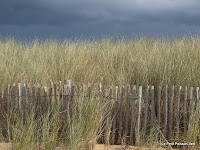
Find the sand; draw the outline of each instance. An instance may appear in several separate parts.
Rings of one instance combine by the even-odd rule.
[[[92,150],[168,150],[165,148],[146,148],[134,146],[129,146],[127,147],[119,145],[114,145],[106,146],[103,144],[97,144],[93,146]],[[11,143],[0,143],[0,150],[12,150],[12,146]]]
[[[12,147],[11,143],[0,143],[0,150],[12,150]]]
[[[119,145],[114,145],[106,146],[102,144],[98,144],[94,146],[94,150],[168,150],[165,148],[146,148],[134,146],[129,146],[127,147]]]

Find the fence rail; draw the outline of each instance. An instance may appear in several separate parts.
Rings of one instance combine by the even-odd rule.
[[[108,142],[112,144],[120,144],[124,139],[126,143],[135,144],[139,143],[140,137],[151,133],[154,128],[163,132],[159,135],[159,139],[164,138],[170,141],[177,140],[186,140],[186,138],[188,127],[188,120],[193,116],[194,112],[199,109],[199,87],[196,88],[196,96],[194,96],[194,88],[190,86],[190,92],[186,85],[184,89],[180,86],[176,89],[173,85],[169,88],[166,84],[163,89],[159,85],[158,87],[150,86],[145,87],[133,85],[122,86],[121,88],[117,86],[113,87],[111,86],[107,92],[103,87],[102,84],[88,84],[88,85],[77,83],[78,84],[73,83],[69,80],[64,80],[64,85],[60,81],[58,85],[51,82],[49,86],[45,85],[43,87],[39,85],[22,84],[14,85],[16,84],[6,86],[4,85],[1,86],[1,122],[2,133],[5,138],[7,137],[7,119],[11,117],[11,111],[15,111],[23,118],[24,124],[26,121],[26,112],[28,109],[28,113],[32,109],[43,112],[42,115],[49,110],[61,111],[57,109],[57,104],[62,104],[62,112],[67,112],[74,113],[70,110],[73,103],[77,103],[80,97],[84,97],[90,99],[94,96],[93,98],[98,97],[106,100],[108,105],[107,109],[110,113],[110,115],[105,115],[106,125],[107,127],[103,133],[102,138],[98,140],[105,143]],[[110,134],[106,140],[103,135]],[[112,132],[106,132],[109,128]],[[189,93],[189,100],[188,97],[188,91]]]

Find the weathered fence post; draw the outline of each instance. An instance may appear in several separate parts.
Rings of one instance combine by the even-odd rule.
[[[10,119],[10,84],[8,84],[8,90],[7,103],[7,123],[9,123]],[[9,129],[9,128],[8,127],[8,129]]]
[[[118,107],[118,86],[116,86],[115,95],[115,104],[114,113],[113,126],[113,134],[112,138],[113,136],[112,144],[115,144],[115,140],[116,130],[117,132],[116,127],[117,113],[118,109],[117,111]]]
[[[58,103],[57,96],[57,86],[58,85],[54,84],[54,110],[56,111]]]
[[[36,100],[35,91],[35,84],[33,84],[32,89],[32,102],[33,108],[33,112],[35,112],[36,108],[36,102],[35,98]]]
[[[26,95],[25,82],[22,87],[22,96],[23,110],[23,116],[22,114],[23,118],[23,123],[25,123],[25,116],[26,102]]]
[[[132,145],[133,143],[133,139],[135,124],[135,106],[136,92],[136,85],[133,86],[133,90],[132,105],[132,112],[131,116],[132,114],[131,119],[131,124],[130,137],[130,141]]]
[[[155,117],[154,119],[155,115],[155,108],[154,95],[154,86],[151,86],[151,124],[150,128],[152,129],[154,126],[154,121]]]
[[[193,95],[193,87],[190,87],[190,108],[191,106],[190,111],[190,117],[192,120],[193,116],[194,108]]]
[[[63,101],[63,107],[64,105],[63,111],[66,111],[66,115],[67,114],[67,110],[68,112],[67,107],[67,87],[68,89],[66,80],[64,80],[64,92],[63,96],[64,94]]]
[[[18,105],[19,115],[20,117],[21,105],[21,83],[18,83]]]
[[[160,117],[161,119],[160,115],[161,101],[161,88],[159,85],[158,87],[157,91],[158,89],[157,94],[157,114],[158,126],[160,130]]]
[[[63,99],[62,101],[63,95],[62,83],[63,82],[59,81],[59,96],[60,94],[59,99],[59,104],[60,108],[63,108],[61,107],[63,104]],[[63,109],[61,109],[61,110],[62,110]]]
[[[129,100],[130,94],[130,85],[127,86],[127,91],[126,104],[126,113],[125,126],[125,140],[126,138],[126,137],[128,133],[129,117],[129,110],[130,98]]]
[[[12,89],[12,111],[16,110],[15,109],[15,84],[14,82]]]
[[[6,129],[6,125],[5,116],[6,116],[4,103],[5,103],[4,88],[4,83],[1,87],[1,100],[2,104],[1,102],[2,109],[1,107],[2,115],[2,134],[4,137],[5,139],[7,136]]]
[[[165,85],[165,92],[164,105],[164,129],[163,134],[166,139],[167,127],[167,116],[168,106],[167,108],[168,104],[168,87],[169,86]]]
[[[149,87],[148,85],[146,91],[145,104],[145,112],[144,125],[144,136],[146,134],[147,124],[148,110],[148,106],[149,92]]]
[[[47,102],[47,85],[45,85],[44,88],[44,94],[43,98],[44,96],[43,101],[43,116],[45,113],[47,109],[48,112],[48,108],[47,105],[48,107]]]
[[[92,84],[88,83],[88,97],[89,101],[91,97],[91,85]]]
[[[108,101],[109,100],[108,102],[107,113],[106,112],[107,116],[106,129],[105,140],[105,144],[109,144],[110,134],[110,132],[109,132],[111,128],[111,106],[112,92],[112,86],[110,86],[109,93]]]
[[[49,96],[49,102],[48,100],[49,104],[49,108],[48,106],[49,109],[49,112],[51,112],[52,108],[52,94],[53,86],[53,82],[50,82]]]
[[[173,109],[174,95],[174,86],[172,86],[171,89],[171,96],[170,100],[169,113],[169,140],[172,141],[173,133]]]
[[[142,86],[139,86],[139,103],[138,116],[138,120],[137,133],[137,141],[136,142],[138,146],[140,142],[140,127],[141,113],[141,107],[142,93]]]
[[[38,84],[37,87],[38,88],[37,91],[37,102],[38,106],[38,110],[42,115],[41,106],[41,99],[40,88],[40,84]]]
[[[176,117],[176,137],[178,137],[179,133],[179,129],[180,115],[180,103],[181,95],[181,91],[182,87],[180,86],[179,85],[178,91],[178,95],[177,104]]]
[[[187,86],[185,86],[184,95],[184,111],[183,118],[184,120],[183,119],[184,125],[184,137],[186,140],[187,126]]]
[[[29,82],[27,86],[27,90],[28,102],[28,113],[30,113],[31,106],[29,105],[31,104],[30,99],[30,88],[31,86]]]
[[[123,115],[123,104],[124,92],[124,88],[126,87],[122,86],[121,90],[121,94],[120,107],[120,114],[119,118],[120,116],[119,121],[119,131],[118,144],[121,144],[122,133],[122,129]]]

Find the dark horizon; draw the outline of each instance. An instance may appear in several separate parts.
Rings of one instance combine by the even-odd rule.
[[[161,1],[155,0],[137,0],[133,1],[129,0],[124,1],[116,0],[112,0],[108,2],[104,0],[98,1],[84,0],[70,1],[59,0],[55,1],[51,0],[37,0],[33,1],[27,0],[20,0],[16,1],[9,0],[5,1],[0,1],[0,38],[13,37],[17,39],[27,40],[31,40],[36,37],[40,39],[49,39],[50,37],[58,39],[73,39],[82,37],[85,39],[90,39],[94,37],[98,39],[105,36],[106,37],[120,35],[121,37],[125,36],[126,37],[143,35],[150,36],[171,37],[175,36],[180,37],[184,35],[190,36],[191,35],[199,35],[200,27],[200,8],[199,10],[200,1],[196,0],[187,1],[185,0],[165,0]]]

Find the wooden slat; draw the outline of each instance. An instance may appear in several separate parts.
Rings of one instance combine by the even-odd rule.
[[[172,143],[173,131],[173,109],[174,95],[174,86],[172,86],[171,89],[171,96],[170,100],[169,113],[169,139]]]
[[[64,92],[63,96],[64,94],[63,101],[63,107],[64,105],[63,111],[67,111],[67,89],[68,89],[66,80],[64,80]]]
[[[25,124],[26,117],[25,119],[26,115],[25,117],[26,103],[26,95],[25,82],[22,87],[22,102],[23,116],[23,121]]]
[[[126,112],[125,125],[125,138],[127,136],[128,132],[129,118],[129,111],[130,97],[130,85],[127,86],[127,90],[126,103]]]
[[[48,111],[47,102],[47,85],[45,85],[44,88],[44,93],[43,106],[43,112],[44,114],[47,109]]]
[[[32,99],[33,111],[36,109],[36,101],[35,98],[36,100],[35,89],[35,84],[33,84],[32,89]]]
[[[176,116],[176,136],[177,138],[179,134],[179,130],[180,116],[180,103],[181,95],[181,91],[182,87],[180,86],[179,85],[178,92],[178,96],[177,103]]]
[[[75,85],[76,84],[72,83],[71,90],[71,100],[70,100],[73,106],[73,101],[75,89]]]
[[[8,84],[8,90],[7,103],[7,119],[10,120],[10,84]]]
[[[196,87],[197,99],[197,105],[196,109],[199,109],[198,104],[199,106],[199,87]]]
[[[139,102],[138,106],[139,104],[138,113],[138,119],[137,132],[137,139],[136,144],[138,145],[140,141],[140,130],[141,120],[140,122],[141,118],[141,108],[142,94],[142,86],[139,86]]]
[[[19,113],[20,115],[21,105],[21,83],[18,83],[18,105]]]
[[[102,85],[103,84],[99,83],[99,91],[101,95],[102,93]]]
[[[196,106],[195,110],[199,113],[200,112],[199,109],[199,87],[196,87],[196,97],[197,101],[196,102]]]
[[[49,100],[48,103],[49,101],[48,105],[49,104],[48,106],[50,113],[52,109],[52,96],[53,86],[53,82],[50,82],[49,96]]]
[[[12,89],[12,110],[16,109],[15,108],[15,84],[14,82]]]
[[[70,93],[71,91],[70,95],[69,104],[70,111],[69,114],[70,112],[70,117],[72,117],[73,109],[73,104],[74,92],[75,84],[73,83],[71,83],[71,89]]]
[[[135,105],[136,91],[136,85],[133,86],[133,90],[132,105],[132,112],[131,116],[132,114],[131,119],[131,126],[130,137],[130,141],[132,145],[133,143],[133,139],[135,124]]]
[[[111,103],[112,95],[112,86],[110,86],[109,93],[109,98],[108,107],[108,111],[110,111],[111,107]],[[107,112],[109,113],[111,112]]]
[[[112,86],[110,86],[109,93],[108,101],[109,99],[108,103],[107,112],[108,116],[107,114],[108,118],[107,116],[106,130],[105,139],[105,144],[109,144],[109,139],[110,137],[109,132],[111,125],[110,127],[111,121],[111,107],[112,93]]]
[[[83,82],[82,87],[82,95],[84,98],[85,94],[85,84]]]
[[[152,129],[154,127],[154,123],[155,111],[155,106],[154,93],[154,86],[151,86],[151,123],[150,128]]]
[[[68,93],[71,93],[71,84],[72,86],[71,80],[67,80],[68,89]]]
[[[196,111],[197,111],[199,116],[200,112],[199,107],[200,109],[199,104],[200,106],[199,99],[199,87],[197,87],[196,90],[197,96],[196,94],[197,98]],[[197,144],[199,144],[199,134],[197,137]]]
[[[41,114],[42,113],[41,108],[41,96],[40,91],[41,93],[40,88],[40,84],[38,84],[37,87],[37,98],[38,110]]]
[[[184,109],[183,118],[184,120],[183,119],[184,125],[184,137],[186,140],[187,126],[187,86],[185,86],[184,95]]]
[[[92,84],[88,83],[88,97],[89,101],[91,97],[91,85]]]
[[[168,104],[168,87],[169,86],[165,85],[165,92],[164,105],[164,129],[163,134],[166,139],[167,127],[167,118],[168,106],[167,108]]]
[[[190,87],[190,117],[193,117],[194,108],[193,95],[193,87]]]
[[[27,105],[28,109],[28,112],[30,112],[31,105],[30,107],[31,103],[30,90],[31,85],[29,84],[31,83],[28,83],[27,88],[27,94],[28,98],[27,96],[28,100],[28,107]]]
[[[57,95],[57,86],[58,85],[54,84],[54,109],[56,112],[58,104]]]
[[[60,109],[62,105],[63,107],[63,100],[62,102],[63,95],[62,97],[63,94],[62,83],[63,82],[59,81],[59,96],[60,94],[59,99],[59,103]]]
[[[145,100],[145,112],[144,125],[144,136],[146,133],[147,128],[147,124],[148,110],[148,105],[149,101],[148,103],[149,97],[149,86],[147,86]]]
[[[77,99],[81,98],[80,97],[80,88],[81,86],[80,81],[77,85]]]
[[[6,123],[5,116],[6,116],[4,103],[5,103],[4,88],[4,83],[1,87],[1,103],[2,109],[1,107],[2,117],[2,134],[4,137],[5,139],[7,137],[6,128]]]
[[[124,92],[125,88],[123,85],[121,89],[121,94],[120,107],[120,114],[119,118],[120,116],[119,121],[119,131],[118,144],[121,144],[122,133],[122,129],[123,115],[123,106]]]
[[[115,140],[116,130],[117,132],[116,127],[117,114],[118,110],[118,86],[116,86],[115,91],[115,103],[114,114],[113,125],[113,129],[112,134],[113,132],[112,139],[112,144],[115,144]]]
[[[160,110],[161,106],[161,86],[158,86],[158,87],[157,91],[158,89],[157,93],[157,114],[158,126],[160,130],[160,125],[161,127],[160,122],[161,115],[160,117],[161,114]]]

